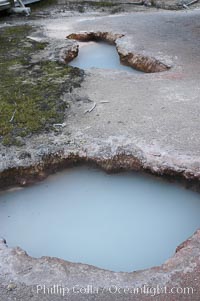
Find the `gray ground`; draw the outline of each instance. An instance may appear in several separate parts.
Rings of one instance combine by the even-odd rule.
[[[32,20],[33,24],[42,26],[41,30],[56,46],[70,33],[82,30],[92,31],[109,31],[126,34],[122,42],[127,49],[155,57],[172,66],[170,71],[152,74],[133,74],[119,71],[91,70],[87,72],[82,86],[71,94],[71,108],[67,115],[62,131],[58,136],[54,133],[38,135],[26,140],[26,146],[21,148],[11,147],[7,149],[1,145],[1,154],[7,152],[0,162],[2,172],[5,168],[26,166],[41,161],[41,156],[51,153],[61,152],[64,159],[74,153],[80,157],[95,160],[112,160],[117,155],[125,154],[129,156],[122,160],[122,167],[135,168],[132,158],[136,158],[143,166],[159,173],[167,169],[173,170],[186,176],[200,178],[200,150],[199,146],[200,134],[199,118],[200,114],[199,93],[200,67],[199,63],[200,33],[200,10],[193,11],[171,12],[166,11],[133,13],[107,16],[92,16],[88,15],[72,16],[68,14],[51,18]],[[161,267],[133,273],[113,273],[82,265],[69,263],[60,260],[44,258],[36,260],[29,257],[19,250],[8,249],[2,241],[0,245],[0,292],[2,301],[15,300],[129,300],[196,301],[200,299],[199,285],[200,275],[199,245],[200,241],[198,232],[181,247],[174,257]],[[107,289],[113,284],[122,287],[141,287],[146,284],[154,287],[158,284],[170,288],[175,287],[194,287],[194,294],[158,294],[154,297],[150,295],[120,294],[113,294]],[[91,284],[99,288],[106,287],[106,291],[102,294],[73,294],[63,297],[59,295],[36,294],[35,286],[39,284],[51,286],[58,283],[71,288],[77,284],[81,286]],[[20,153],[26,151],[31,153],[32,159],[19,159]],[[92,112],[84,114],[85,110],[91,108],[95,101],[96,107]]]
[[[71,98],[71,109],[66,117],[65,126],[62,131],[61,135],[49,134],[48,136],[38,135],[27,140],[24,149],[9,148],[9,153],[1,162],[1,171],[7,166],[16,166],[26,165],[31,163],[18,160],[19,152],[25,150],[31,152],[33,161],[37,161],[43,151],[48,148],[48,153],[64,149],[65,153],[81,151],[83,156],[94,157],[102,157],[104,152],[107,157],[115,155],[122,146],[130,154],[137,154],[142,159],[145,166],[150,166],[155,170],[166,166],[186,173],[191,173],[199,178],[199,88],[199,34],[199,10],[188,12],[163,12],[143,13],[107,16],[89,16],[73,17],[65,16],[49,19],[40,19],[33,22],[37,25],[42,25],[46,36],[52,40],[53,45],[63,45],[64,37],[70,33],[82,30],[111,31],[125,34],[122,43],[127,49],[155,57],[171,65],[171,70],[167,72],[151,74],[134,74],[118,71],[91,70],[86,73],[85,80],[81,88],[66,96],[67,99]],[[85,110],[91,108],[94,102],[98,105],[91,113],[84,114]],[[107,100],[109,103],[100,103]]]

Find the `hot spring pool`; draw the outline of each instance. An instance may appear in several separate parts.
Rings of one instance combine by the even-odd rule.
[[[130,67],[120,64],[120,60],[115,46],[109,44],[104,42],[82,42],[80,43],[79,44],[79,53],[77,57],[69,63],[69,65],[74,67],[78,67],[82,69],[87,69],[95,67],[95,68],[110,69],[117,69],[136,73],[140,72]]]
[[[81,262],[116,271],[130,271],[142,269],[161,264],[173,254],[177,246],[191,235],[200,225],[200,195],[175,184],[171,184],[153,177],[132,172],[110,175],[95,169],[83,167],[66,170],[51,176],[44,181],[30,187],[0,192],[0,236],[4,237],[10,247],[19,246],[27,251],[29,255],[36,257],[49,256],[59,257],[74,262]]]

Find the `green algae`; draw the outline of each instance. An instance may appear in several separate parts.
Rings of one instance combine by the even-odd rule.
[[[80,85],[81,79],[81,72],[79,69],[61,65],[57,62],[49,61],[43,61],[35,63],[31,63],[31,59],[32,55],[44,49],[47,45],[46,43],[39,43],[26,38],[34,30],[29,26],[14,26],[0,29],[0,122],[0,140],[4,145],[21,144],[19,137],[24,137],[43,131],[49,131],[54,129],[53,124],[63,122],[68,103],[63,101],[61,96],[66,92],[71,91],[72,88]]]

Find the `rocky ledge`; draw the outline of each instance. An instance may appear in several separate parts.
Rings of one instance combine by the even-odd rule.
[[[7,247],[5,240],[0,240],[0,257],[1,261],[0,270],[0,281],[1,301],[16,300],[47,300],[52,300],[56,301],[65,300],[103,300],[108,301],[115,300],[126,301],[133,300],[140,301],[145,300],[170,301],[174,300],[189,301],[198,301],[199,292],[200,270],[199,250],[200,246],[200,231],[197,231],[192,237],[180,246],[174,256],[161,266],[141,271],[130,273],[122,273],[108,271],[96,268],[96,267],[68,262],[56,258],[44,257],[37,259],[28,256],[25,251],[19,248],[11,249]],[[191,257],[191,249],[194,251]]]

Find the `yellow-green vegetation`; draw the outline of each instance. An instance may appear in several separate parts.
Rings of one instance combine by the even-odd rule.
[[[81,83],[81,71],[76,68],[68,67],[52,61],[43,61],[36,63],[31,63],[31,57],[34,53],[44,49],[47,45],[44,43],[35,42],[26,38],[29,33],[34,29],[28,26],[19,26],[15,27],[9,27],[0,29],[0,118],[0,141],[6,145],[17,144],[16,137],[24,137],[40,131],[48,131],[53,129],[53,123],[63,123],[65,111],[68,104],[62,100],[61,96],[65,90],[65,93]]]

